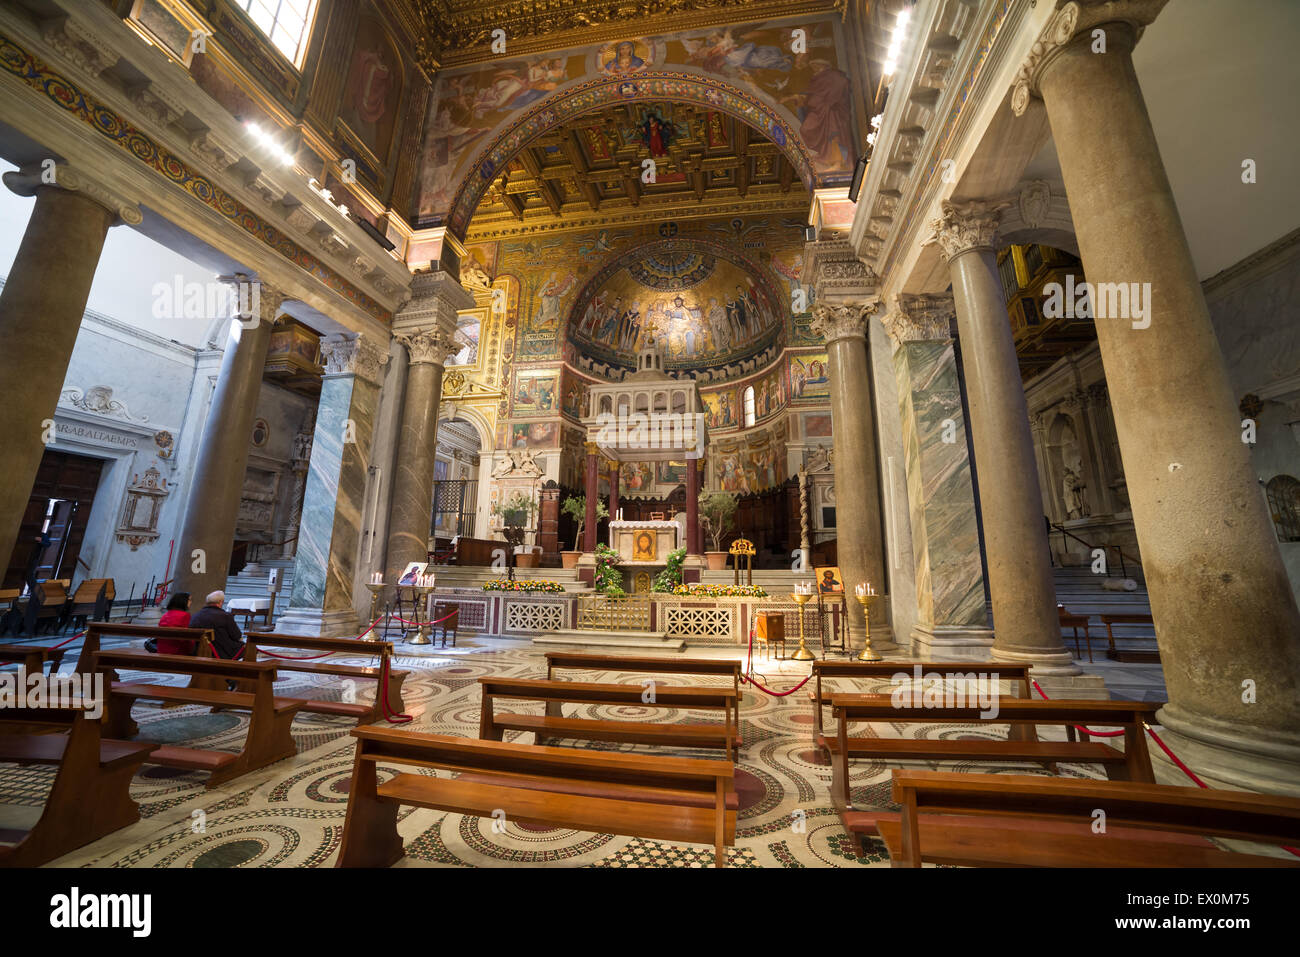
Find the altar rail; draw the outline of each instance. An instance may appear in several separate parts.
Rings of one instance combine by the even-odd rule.
[[[652,631],[696,645],[745,645],[756,614],[780,613],[784,618],[786,640],[798,640],[800,606],[782,594],[764,598],[736,597],[707,598],[657,593],[631,595],[621,599],[590,593],[558,593],[486,592],[476,588],[436,589],[436,600],[461,603],[460,631],[472,633],[522,638],[563,629],[588,629],[618,631]],[[825,631],[828,638],[844,629],[846,609],[843,602],[837,599],[826,604]],[[810,645],[819,650],[818,606],[815,601],[803,607],[804,628]]]

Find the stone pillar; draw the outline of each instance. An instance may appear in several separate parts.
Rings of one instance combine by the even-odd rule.
[[[37,198],[0,299],[0,388],[4,395],[6,420],[5,479],[0,484],[0,560],[9,561],[47,443],[54,441],[52,418],[57,405],[108,229],[119,221],[137,226],[143,219],[138,208],[76,170],[61,165],[51,170],[54,182],[43,183],[41,166],[4,173],[4,184],[17,194]]]
[[[950,269],[967,389],[982,516],[995,639],[992,656],[1001,660],[1029,662],[1039,674],[1073,675],[1080,672],[1062,643],[1028,411],[994,250],[999,208],[990,204],[970,203],[960,207],[944,202],[942,219],[935,224],[936,237]]]
[[[1093,286],[1093,311],[1170,700],[1159,714],[1170,748],[1208,783],[1300,795],[1300,617],[1247,446],[1241,442],[1240,416],[1130,56],[1140,31],[1162,8],[1163,0],[1113,0],[1108,3],[1068,3],[1057,11],[1019,74],[1011,104],[1021,114],[1035,92],[1042,96],[1052,128],[1088,280]],[[1141,293],[1141,315],[1131,298],[1125,310],[1118,290]],[[1093,33],[1103,29],[1107,50],[1095,54]],[[1188,782],[1162,762],[1168,782]]]
[[[230,279],[239,284],[241,308],[251,306],[249,313],[230,324],[219,374],[192,468],[193,475],[182,528],[177,543],[172,591],[190,592],[197,609],[210,591],[225,589],[248,457],[251,432],[273,327],[284,296],[265,284],[239,275]],[[256,291],[252,297],[242,290]]]
[[[445,359],[459,350],[454,340],[458,310],[471,308],[474,300],[448,272],[428,270],[413,275],[412,298],[394,319],[394,334],[406,348],[409,358],[397,448],[390,510],[386,581],[396,582],[408,563],[427,560],[431,520],[438,413]]]
[[[595,443],[588,441],[585,445],[586,459],[585,484],[585,502],[586,512],[584,522],[584,539],[583,550],[588,553],[594,553],[597,542],[597,512],[599,465],[599,446]]]
[[[691,460],[686,461],[686,507],[687,517],[686,544],[688,556],[698,556],[702,553],[701,544],[701,528],[699,518],[699,501],[701,490],[701,472],[704,466],[704,459]]]
[[[611,522],[616,518],[619,505],[619,491],[620,469],[619,463],[615,462],[612,466],[609,473],[610,491],[608,509]]]
[[[355,607],[368,613],[372,594],[365,584],[376,571],[382,575],[387,571],[386,556],[387,532],[390,514],[392,489],[407,367],[407,350],[401,342],[394,338],[389,341],[388,354],[372,443],[366,493],[362,542],[353,592]]]
[[[949,330],[954,308],[952,296],[897,296],[896,311],[884,320],[893,343],[902,424],[917,599],[917,619],[911,635],[918,658],[943,658],[963,654],[984,657],[993,640],[986,613],[979,533],[956,360]]]
[[[850,596],[858,583],[867,582],[881,595],[887,592],[884,564],[884,545],[881,524],[878,461],[873,414],[873,401],[866,340],[870,319],[879,307],[878,300],[872,299],[849,304],[829,304],[822,300],[814,308],[813,331],[825,339],[829,355],[831,407],[835,465],[834,474],[837,515],[837,559],[849,597],[847,601],[850,638],[861,641],[866,633],[861,605]],[[873,647],[887,649],[893,640],[885,600],[874,602],[870,624]]]
[[[361,334],[334,335],[323,338],[320,349],[325,366],[298,532],[298,550],[288,611],[276,626],[282,633],[347,638],[358,633],[360,624],[353,600],[354,577],[359,556],[363,508],[382,371],[388,357],[385,349]]]

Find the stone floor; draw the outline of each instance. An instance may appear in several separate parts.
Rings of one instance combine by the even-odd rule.
[[[146,766],[132,787],[144,815],[140,822],[58,860],[55,867],[316,867],[333,865],[341,838],[353,752],[349,720],[307,714],[293,724],[299,753],[293,758],[208,791],[202,774]],[[830,803],[830,769],[820,763],[812,742],[812,707],[802,691],[787,697],[771,697],[748,688],[741,713],[744,742],[736,772],[740,805],[733,867],[851,867],[888,865],[881,846],[870,847],[867,858],[856,856]],[[512,864],[608,867],[709,866],[712,849],[507,823],[504,833],[492,834],[492,821],[408,807],[399,820],[408,855],[398,866],[499,866]],[[463,637],[457,649],[399,647],[398,666],[412,671],[406,683],[406,711],[415,717],[410,730],[469,736],[477,735],[480,675],[539,677],[545,673],[540,651],[524,641]],[[234,712],[210,713],[196,706],[163,710],[144,703],[133,711],[145,739],[232,750],[242,738],[246,718]],[[53,774],[49,769],[0,767],[0,828],[35,820]],[[1159,667],[1107,664],[1084,665],[1103,674],[1115,691],[1150,700],[1164,693]],[[889,808],[889,771],[882,762],[861,761],[851,769],[856,804]],[[876,728],[878,734],[1004,737],[1005,725],[968,726],[901,724]],[[807,674],[806,664],[759,660],[759,678],[775,691],[790,688]],[[315,686],[312,697],[338,697],[339,680],[294,675],[276,688],[289,696]],[[680,721],[679,712],[589,707],[574,714]],[[572,672],[581,680],[638,681],[632,674]],[[1034,767],[979,765],[978,770],[1034,773]],[[684,652],[706,657],[726,657],[724,649],[710,647]],[[1095,767],[1062,767],[1065,774],[1096,777]],[[945,766],[975,771],[972,764]],[[372,693],[363,681],[362,698]]]

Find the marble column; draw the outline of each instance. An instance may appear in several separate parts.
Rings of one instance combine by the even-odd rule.
[[[996,659],[1031,663],[1038,674],[1073,675],[1079,672],[1062,641],[1043,517],[1044,513],[1027,407],[1006,304],[994,254],[999,209],[994,205],[975,202],[959,206],[944,202],[942,219],[935,224],[937,241],[948,263],[958,323],[978,481],[995,639],[992,652]]]
[[[688,459],[686,463],[686,507],[687,517],[686,544],[688,555],[697,556],[701,554],[701,528],[699,518],[699,501],[701,490],[701,472],[704,466],[703,459],[692,460]]]
[[[977,518],[956,360],[949,329],[954,310],[952,296],[896,296],[896,310],[883,321],[894,343],[894,359],[901,413],[917,599],[917,619],[911,635],[918,658],[942,658],[965,654],[983,657],[994,641],[987,617]]]
[[[388,357],[384,347],[359,334],[334,334],[321,340],[321,352],[325,367],[298,530],[298,549],[288,611],[276,625],[283,633],[347,638],[358,634],[360,625],[353,600],[353,587],[360,546],[362,515],[382,371]]]
[[[52,423],[108,229],[121,221],[135,226],[143,220],[138,208],[77,170],[65,166],[51,167],[48,175],[38,166],[4,173],[4,185],[19,195],[36,197],[32,213],[0,297],[0,387],[10,428],[6,430],[5,479],[0,484],[0,560],[7,562],[15,548],[17,537],[46,446],[55,440]]]
[[[873,298],[848,304],[819,303],[814,307],[813,332],[825,339],[829,356],[831,407],[835,465],[834,475],[837,515],[837,560],[848,592],[861,582],[869,582],[877,593],[886,593],[877,447],[872,410],[874,406],[866,341],[870,319],[879,307],[879,301]],[[887,649],[894,641],[884,600],[873,604],[870,624],[873,647]],[[850,639],[863,640],[866,625],[859,602],[847,600]]]
[[[620,467],[616,461],[609,471],[610,492],[608,509],[611,522],[616,518],[619,505],[619,489]]]
[[[246,306],[257,300],[249,313],[231,321],[217,381],[192,468],[193,474],[182,529],[177,541],[172,592],[190,592],[196,608],[201,606],[205,595],[215,590],[224,590],[227,581],[241,495],[249,453],[250,438],[272,330],[284,297],[278,290],[243,276],[227,277],[257,291],[255,298],[242,294]]]
[[[394,321],[394,334],[405,347],[409,357],[392,488],[385,581],[396,582],[408,563],[427,560],[431,523],[437,424],[445,359],[459,350],[454,340],[458,310],[472,308],[474,299],[449,273],[428,269],[412,276],[412,299],[400,310]]]
[[[584,446],[586,454],[584,539],[583,550],[588,553],[594,553],[597,542],[597,511],[599,466],[599,448],[596,443],[588,442]]]
[[[1202,777],[1213,784],[1300,795],[1300,610],[1287,578],[1272,524],[1240,427],[1241,419],[1130,55],[1142,28],[1160,12],[1162,0],[1067,3],[1056,12],[1021,70],[1011,102],[1022,113],[1033,94],[1042,95],[1057,147],[1087,279],[1093,286],[1093,311],[1170,700],[1159,714],[1168,745]],[[1116,302],[1121,287],[1140,295],[1142,310]],[[1105,53],[1093,52],[1096,30],[1106,36]],[[1187,782],[1162,764],[1167,781]]]
[[[395,338],[391,338],[377,412],[368,471],[361,549],[353,588],[354,606],[364,614],[370,610],[371,592],[366,584],[376,572],[382,575],[386,572],[386,545],[391,503],[391,496],[407,368],[407,352],[405,346]]]

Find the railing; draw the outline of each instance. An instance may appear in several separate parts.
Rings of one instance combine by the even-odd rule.
[[[1067,548],[1065,538],[1072,539],[1087,548],[1090,552],[1100,549],[1108,553],[1113,551],[1119,559],[1120,577],[1128,578],[1126,559],[1140,569],[1142,567],[1139,559],[1125,554],[1119,545],[1095,545],[1090,543],[1044,516],[1048,531],[1049,545],[1051,535],[1054,530],[1062,535],[1062,548]],[[1108,578],[1112,573],[1113,565],[1107,561],[1106,572]],[[1051,555],[1049,546],[1049,558],[1055,567],[1055,560]]]
[[[648,631],[652,626],[653,598],[637,596],[616,597],[598,596],[584,596],[579,599],[577,628],[582,629],[599,629],[619,631]]]

